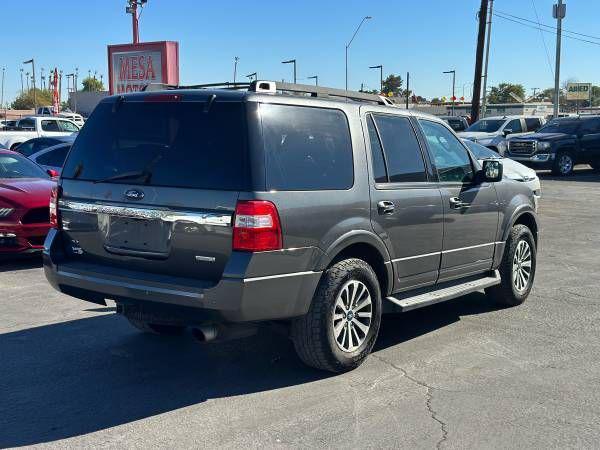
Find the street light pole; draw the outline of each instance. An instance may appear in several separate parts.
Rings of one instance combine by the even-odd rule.
[[[21,94],[23,94],[24,89],[23,76],[23,68],[21,68],[20,71],[21,90]]]
[[[0,99],[0,109],[4,104],[4,92],[5,72],[5,67],[3,67],[2,70],[1,90]],[[6,107],[5,109],[5,120],[6,118]]]
[[[256,72],[246,75],[247,79],[248,77],[251,82],[253,77],[255,81],[256,79],[257,81],[257,72]]]
[[[345,89],[347,92],[348,88],[348,50],[352,42],[356,36],[363,23],[367,20],[373,19],[372,18],[372,16],[365,16],[360,23],[356,29],[352,37],[348,43],[345,48]]]
[[[484,118],[486,114],[487,100],[486,92],[487,92],[488,69],[490,44],[492,24],[493,8],[493,0],[489,0],[489,6],[487,14],[487,33],[486,40],[485,61],[484,65],[483,86],[483,93],[481,111],[481,117]]]
[[[296,59],[292,59],[290,60],[282,61],[282,64],[293,64],[293,81],[295,85],[297,81],[296,72]]]
[[[447,74],[452,74],[452,116],[456,115],[455,114],[455,77],[456,71],[454,70],[448,70],[450,71],[445,71],[442,73]]]
[[[314,75],[316,76],[310,76],[306,78],[310,79],[314,79],[315,81],[315,86],[318,86],[318,75]]]
[[[566,5],[560,0],[558,0],[558,4],[553,5],[553,17],[557,19],[557,29],[556,52],[556,59],[555,57],[556,65],[555,69],[554,106],[553,114],[554,118],[558,117],[560,97],[560,88],[559,84],[560,80],[560,69],[561,47],[562,24],[562,20],[566,15]]]

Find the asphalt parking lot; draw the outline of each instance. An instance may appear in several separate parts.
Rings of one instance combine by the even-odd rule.
[[[600,256],[600,176],[584,168],[565,180],[542,175],[543,195],[540,207],[543,234],[534,292],[523,306],[501,310],[478,293],[444,304],[385,318],[375,352],[361,368],[343,375],[332,375],[305,368],[296,356],[291,343],[268,331],[244,340],[203,346],[187,336],[165,338],[140,334],[109,308],[89,304],[58,294],[47,286],[39,260],[0,262],[0,448],[39,444],[58,447],[304,447],[501,448],[597,447],[600,437]]]

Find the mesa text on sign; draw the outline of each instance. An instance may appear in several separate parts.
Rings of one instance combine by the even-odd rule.
[[[130,52],[116,52],[112,54],[112,79],[113,83],[112,90],[115,93],[123,93],[139,91],[150,83],[162,83],[163,79],[162,72],[162,63],[161,52],[157,51],[132,51]]]

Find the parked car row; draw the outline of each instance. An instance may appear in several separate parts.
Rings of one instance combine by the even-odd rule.
[[[0,131],[0,144],[7,148],[12,149],[33,138],[44,137],[53,137],[70,135],[79,131],[81,127],[70,120],[58,117],[38,116],[31,116],[20,119],[17,123],[14,129],[7,131]]]

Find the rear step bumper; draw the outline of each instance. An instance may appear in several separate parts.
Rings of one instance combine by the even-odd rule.
[[[134,277],[131,272],[110,270],[103,267],[66,261],[61,257],[56,230],[51,230],[46,241],[44,252],[44,267],[46,278],[55,289],[68,295],[87,301],[103,304],[105,299],[111,299],[119,302],[138,303],[151,302],[154,306],[165,305],[188,307],[203,310],[217,318],[230,322],[258,321],[290,318],[306,314],[322,272],[306,271],[269,276],[247,277],[224,277],[215,285],[183,285],[151,280],[147,273]]]
[[[388,296],[387,299],[396,305],[403,312],[431,305],[456,298],[473,292],[482,290],[495,285],[500,284],[501,280],[498,270],[491,273],[483,274],[477,278],[472,277],[467,280],[460,280],[453,282],[445,283],[445,285],[434,291],[421,293],[416,295],[406,294],[403,296],[399,294],[395,296]]]

